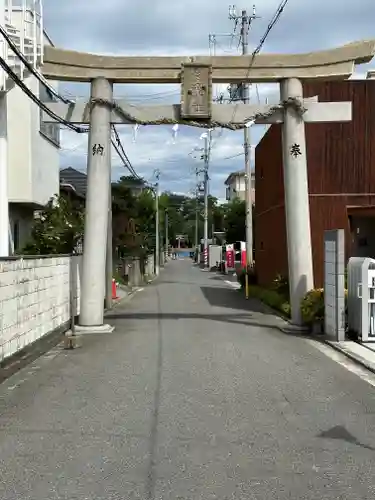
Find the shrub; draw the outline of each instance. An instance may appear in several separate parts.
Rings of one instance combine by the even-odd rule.
[[[314,323],[317,322],[323,323],[324,321],[325,310],[324,297],[324,289],[323,288],[319,289],[313,289],[308,292],[303,299],[301,303],[301,312],[302,318],[305,324],[310,326]],[[348,293],[347,289],[345,289],[345,312],[347,315],[347,297]]]
[[[301,312],[302,318],[305,324],[311,325],[315,322],[324,322],[324,289],[320,289],[313,289],[308,292],[302,300],[301,305]]]
[[[271,308],[280,312],[285,316],[290,317],[291,310],[290,305],[287,299],[274,290],[270,289],[265,289],[255,285],[251,285],[249,288],[249,295],[259,300]]]
[[[261,289],[260,296],[260,300],[270,307],[280,312],[285,316],[290,317],[291,310],[290,305],[286,297],[274,290]]]
[[[289,299],[289,281],[287,277],[283,276],[279,273],[274,280],[272,284],[272,289],[274,290],[284,297]]]

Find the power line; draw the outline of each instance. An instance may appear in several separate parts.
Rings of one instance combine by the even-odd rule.
[[[243,152],[230,156],[222,158],[220,159],[223,160],[227,160],[232,159],[237,157],[242,156],[246,153]]]
[[[114,139],[112,137],[111,142],[116,152],[123,163],[123,167],[124,165],[129,171],[132,175],[140,179],[141,179],[131,168],[122,155],[122,154]]]
[[[141,178],[137,173],[133,167],[125,151],[123,146],[119,135],[115,126],[113,124],[112,128],[115,136],[116,144],[112,139],[112,143],[114,146],[116,151],[126,167],[131,172],[133,176],[139,179],[141,179]]]
[[[118,146],[113,138],[111,138],[111,142],[115,150],[122,162],[124,167],[128,169],[132,176],[136,177],[137,179],[141,180],[141,177],[140,177],[126,160],[123,156]]]
[[[31,91],[18,76],[11,68],[1,56],[0,58],[0,66],[14,82],[34,103],[47,114],[56,121],[64,125],[68,128],[78,133],[85,133],[87,130],[84,128],[79,127],[64,119],[59,116],[52,111]]]
[[[73,102],[58,94],[58,93],[48,82],[33,66],[27,59],[26,57],[18,48],[14,43],[4,28],[0,24],[0,32],[6,41],[10,48],[14,53],[20,60],[24,65],[37,79],[41,83],[42,83],[45,88],[47,88],[52,95],[67,104],[71,104]]]

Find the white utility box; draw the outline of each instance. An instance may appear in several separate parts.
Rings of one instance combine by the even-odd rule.
[[[375,342],[375,259],[359,257],[351,257],[348,263],[348,326],[349,330],[357,334],[362,342]]]

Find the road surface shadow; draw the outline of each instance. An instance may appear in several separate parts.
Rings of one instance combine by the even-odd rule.
[[[269,328],[280,330],[281,325],[280,318],[274,317],[271,315],[266,316],[250,313],[246,313],[242,314],[238,313],[230,314],[212,314],[190,313],[179,312],[173,313],[142,313],[120,312],[105,315],[106,319],[111,320],[150,320],[154,319],[163,320],[181,320],[185,319],[215,321],[223,322],[228,324],[250,326]]]
[[[265,314],[269,314],[269,310],[259,300],[251,298],[246,299],[242,291],[231,289],[226,286],[225,287],[221,286],[201,286],[200,288],[204,296],[210,305],[214,307],[221,307],[236,310],[250,311]]]
[[[334,440],[341,440],[369,450],[371,451],[375,451],[375,448],[369,445],[367,445],[361,442],[354,436],[343,426],[336,426],[326,431],[324,431],[317,437]]]
[[[196,286],[198,284],[195,282],[191,282],[175,280],[176,281],[170,280],[165,280],[161,279],[153,283],[154,285],[159,286],[166,284],[183,285],[192,285]]]
[[[210,277],[211,280],[215,280],[223,282],[223,278],[219,276],[215,275],[211,276]]]

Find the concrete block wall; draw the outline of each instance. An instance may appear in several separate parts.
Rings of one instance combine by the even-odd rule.
[[[54,330],[61,327],[68,326],[71,316],[79,314],[80,257],[62,256],[50,256],[37,258],[14,258],[10,260],[0,259],[0,361],[10,356]]]
[[[344,229],[333,230],[325,231],[324,236],[325,271],[324,286],[325,316],[325,320],[324,329],[327,336],[336,341],[340,341],[345,340],[345,256],[344,254],[345,250]]]

